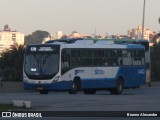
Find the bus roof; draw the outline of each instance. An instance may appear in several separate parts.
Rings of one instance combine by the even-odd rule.
[[[54,45],[60,45],[62,49],[63,48],[111,48],[109,49],[114,48],[122,48],[120,49],[127,48],[132,48],[136,49],[134,48],[144,49],[144,46],[137,44],[113,44],[115,43],[111,44],[112,43],[107,44],[107,42],[105,43],[104,41],[100,41],[98,44],[90,41],[90,40],[80,41],[82,40],[78,41],[80,40],[76,41],[77,42],[71,44],[69,43],[57,42],[51,43]],[[86,45],[84,42],[86,41]],[[91,42],[88,42],[89,41]]]

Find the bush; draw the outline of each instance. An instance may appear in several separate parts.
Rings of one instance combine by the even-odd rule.
[[[17,47],[13,47],[12,50],[9,50],[3,53],[0,58],[0,76],[3,77],[3,80],[8,81],[21,81],[22,76],[23,72],[23,64],[24,50],[24,46],[19,46]]]
[[[155,44],[152,48],[151,46],[151,71],[152,81],[156,81],[160,80],[160,45],[159,44]]]
[[[5,68],[4,71],[4,80],[7,81],[17,81],[17,72],[15,68]]]

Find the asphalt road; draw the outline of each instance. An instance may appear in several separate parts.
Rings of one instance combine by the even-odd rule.
[[[42,95],[37,92],[32,92],[12,93],[0,93],[0,103],[12,103],[12,100],[28,100],[32,102],[32,108],[26,110],[31,111],[160,111],[160,87],[156,86],[158,87],[144,87],[136,89],[130,89],[124,90],[123,94],[121,95],[110,95],[110,93],[106,91],[99,91],[94,95],[86,95],[81,92],[75,95],[71,95],[66,92],[50,92],[50,93],[46,95]],[[86,119],[88,120],[92,119],[93,120],[97,118],[93,118],[93,119],[89,117],[89,118]],[[64,118],[68,120],[70,118]],[[102,117],[98,119],[103,119]],[[73,116],[72,119],[74,119]],[[61,118],[56,118],[59,119]]]
[[[160,87],[141,87],[143,88],[135,89],[130,89],[124,90],[123,94],[121,95],[110,95],[110,93],[106,91],[99,91],[94,95],[86,95],[81,92],[75,95],[71,95],[66,92],[50,92],[50,93],[46,95],[42,95],[37,92],[32,92],[12,93],[0,93],[0,103],[11,103],[13,99],[14,100],[28,100],[32,102],[32,110],[57,111],[108,111],[141,111],[145,110],[150,111],[160,111],[160,106],[159,108],[160,102]]]

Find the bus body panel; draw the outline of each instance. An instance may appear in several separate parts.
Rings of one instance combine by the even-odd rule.
[[[119,71],[119,75],[117,77],[120,75],[120,76],[123,75],[124,81],[124,87],[128,88],[132,87],[141,86],[139,85],[144,85],[146,80],[146,78],[145,65],[144,67],[140,66],[135,66],[127,67],[126,66],[122,67]]]

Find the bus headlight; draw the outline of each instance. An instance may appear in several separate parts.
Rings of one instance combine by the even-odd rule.
[[[27,83],[27,78],[25,77],[23,77],[23,81]]]
[[[58,76],[51,82],[57,82],[58,81],[60,76]]]

